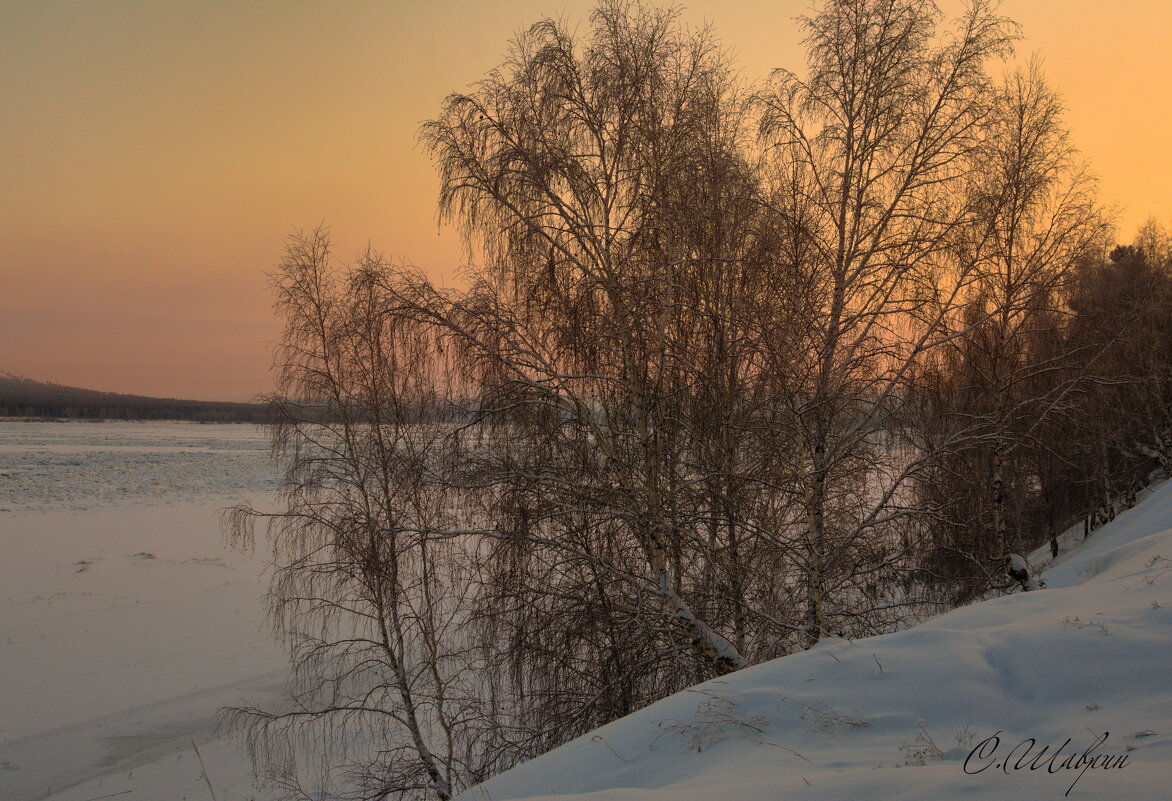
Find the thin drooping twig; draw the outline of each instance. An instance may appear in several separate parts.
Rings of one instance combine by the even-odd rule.
[[[199,762],[201,769],[201,775],[207,786],[212,799],[212,801],[217,801],[215,793],[197,745],[194,740],[191,740],[191,744]]]

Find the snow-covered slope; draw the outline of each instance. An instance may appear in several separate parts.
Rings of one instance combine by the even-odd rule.
[[[1141,504],[1081,542],[1072,535],[1044,576],[1049,589],[1011,595],[962,608],[900,633],[851,642],[824,639],[815,649],[763,664],[682,692],[518,767],[464,793],[460,801],[547,797],[614,800],[861,799],[1163,799],[1172,797],[1172,482],[1166,482]]]

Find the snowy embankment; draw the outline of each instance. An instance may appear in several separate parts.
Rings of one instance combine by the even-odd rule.
[[[273,482],[262,435],[250,426],[203,426],[192,424],[62,424],[6,423],[0,426],[0,801],[71,801],[110,797],[163,801],[210,798],[204,767],[220,801],[267,797],[253,791],[247,760],[234,745],[214,736],[217,709],[250,698],[264,699],[280,689],[287,663],[264,623],[262,558],[231,551],[221,540],[216,510],[237,501],[268,498]]]
[[[520,766],[462,794],[461,801],[552,798],[706,801],[829,799],[1124,799],[1142,801],[1168,798],[1172,780],[1172,480],[1084,542],[1068,534],[1057,561],[1045,567],[1046,590],[1015,594],[961,608],[899,633],[851,642],[826,639],[812,650],[753,667],[675,695]],[[1048,552],[1030,558],[1038,564]]]

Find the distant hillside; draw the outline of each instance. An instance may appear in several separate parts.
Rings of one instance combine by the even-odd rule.
[[[103,392],[37,381],[0,372],[0,418],[25,417],[59,419],[180,420],[206,422],[264,422],[267,409],[263,404],[215,402],[160,398]]]

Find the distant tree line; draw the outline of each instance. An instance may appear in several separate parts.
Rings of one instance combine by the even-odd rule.
[[[490,775],[689,685],[838,637],[856,638],[893,630],[963,602],[1019,588],[1021,557],[1072,525],[1109,519],[1149,481],[1168,474],[1172,448],[1172,268],[1167,234],[1150,223],[1132,246],[1110,249],[1111,228],[1062,122],[1060,101],[1035,64],[997,74],[1018,32],[987,0],[973,0],[947,28],[930,0],[825,0],[804,20],[807,66],[745,89],[711,30],[688,30],[670,9],[603,0],[580,35],[556,20],[542,20],[512,42],[506,61],[467,92],[450,96],[420,134],[440,173],[440,216],[458,226],[478,264],[466,289],[449,291],[371,251],[349,266],[334,261],[326,229],[293,235],[273,283],[283,320],[271,435],[287,469],[279,510],[235,509],[225,522],[242,543],[252,543],[254,523],[266,522],[275,560],[269,606],[293,666],[284,707],[229,711],[261,774],[293,796],[448,798]]]
[[[265,404],[194,401],[156,398],[95,391],[42,382],[8,375],[0,375],[0,419],[7,418],[114,420],[182,420],[211,423],[264,423],[270,420]]]
[[[1154,219],[1143,226],[1132,245],[1117,246],[1107,254],[1089,254],[1071,262],[1047,291],[1050,299],[1016,307],[1021,323],[1015,330],[987,324],[955,342],[922,372],[914,391],[920,428],[930,441],[944,431],[966,430],[972,434],[963,445],[941,453],[917,480],[917,499],[932,510],[924,572],[960,602],[977,597],[998,584],[999,558],[1008,549],[1026,552],[1048,542],[1053,556],[1058,556],[1058,535],[1075,525],[1086,535],[1134,503],[1139,490],[1172,472],[1172,239]],[[968,315],[988,313],[979,307]]]

